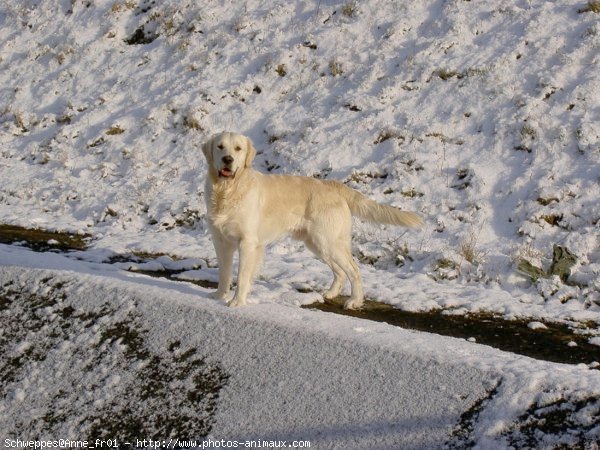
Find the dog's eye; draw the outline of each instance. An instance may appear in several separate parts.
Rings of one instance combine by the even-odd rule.
[[[225,149],[224,148],[224,145],[222,144],[220,144],[216,147],[221,150]]]
[[[241,151],[241,147],[240,146],[236,146],[235,149],[237,151]]]

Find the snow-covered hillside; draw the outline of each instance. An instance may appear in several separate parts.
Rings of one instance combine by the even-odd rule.
[[[0,223],[90,235],[90,249],[66,254],[35,253],[21,247],[0,244],[0,428],[14,438],[105,436],[127,438],[135,435],[227,438],[310,439],[317,448],[423,448],[594,447],[600,435],[600,361],[571,366],[537,361],[470,342],[297,308],[318,299],[329,282],[329,270],[291,239],[272,245],[246,308],[228,309],[194,284],[155,279],[121,269],[176,270],[178,279],[216,280],[215,256],[206,227],[203,184],[206,168],[200,145],[212,134],[226,129],[248,135],[260,151],[255,163],[262,172],[298,174],[338,180],[378,201],[421,213],[427,225],[417,232],[356,222],[353,245],[365,282],[366,296],[412,311],[444,309],[446,314],[491,313],[510,318],[525,317],[535,329],[547,321],[565,322],[593,344],[600,344],[600,9],[599,1],[477,0],[394,1],[390,0],[221,1],[167,0],[0,0]],[[144,262],[131,262],[130,253],[147,256]]]
[[[93,249],[115,252],[142,251],[215,260],[206,229],[202,182],[206,166],[198,147],[211,134],[226,129],[248,134],[260,151],[256,164],[260,170],[337,179],[381,202],[420,212],[428,223],[419,233],[356,224],[354,247],[365,274],[367,295],[409,309],[449,308],[458,313],[486,310],[505,315],[588,321],[600,320],[600,201],[600,16],[591,2],[499,1],[287,1],[49,0],[0,1],[0,222],[93,234]],[[321,266],[295,243],[287,240],[270,251],[264,273],[264,282],[290,286],[300,281],[321,292],[326,283]],[[555,244],[577,259],[565,284],[557,275],[532,283],[516,270],[524,261],[549,273]]]

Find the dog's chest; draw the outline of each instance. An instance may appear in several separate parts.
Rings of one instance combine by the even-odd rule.
[[[210,223],[213,229],[223,237],[229,240],[235,241],[239,240],[242,234],[242,228],[244,212],[242,210],[243,202],[241,202],[239,196],[226,191],[214,190],[211,195],[210,203],[208,205]]]
[[[220,215],[212,216],[209,219],[214,230],[227,240],[232,241],[237,241],[241,238],[242,234],[242,229],[240,221],[235,217],[234,213],[232,218],[232,216],[225,214]]]

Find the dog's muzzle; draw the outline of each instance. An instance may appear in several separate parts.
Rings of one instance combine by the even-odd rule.
[[[228,178],[234,176],[235,174],[231,169],[231,165],[233,164],[234,160],[233,156],[227,155],[222,157],[222,161],[224,165],[224,167],[219,170],[219,176],[224,178]]]
[[[219,172],[219,177],[224,178],[229,178],[234,176],[235,174],[230,168],[224,167],[226,168],[222,168]]]

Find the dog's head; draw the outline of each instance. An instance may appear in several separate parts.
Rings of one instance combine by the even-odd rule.
[[[214,136],[202,145],[202,149],[207,161],[209,168],[209,173],[213,182],[232,180],[236,178],[243,170],[250,167],[256,154],[256,151],[250,139],[240,134],[229,132],[223,132]]]

